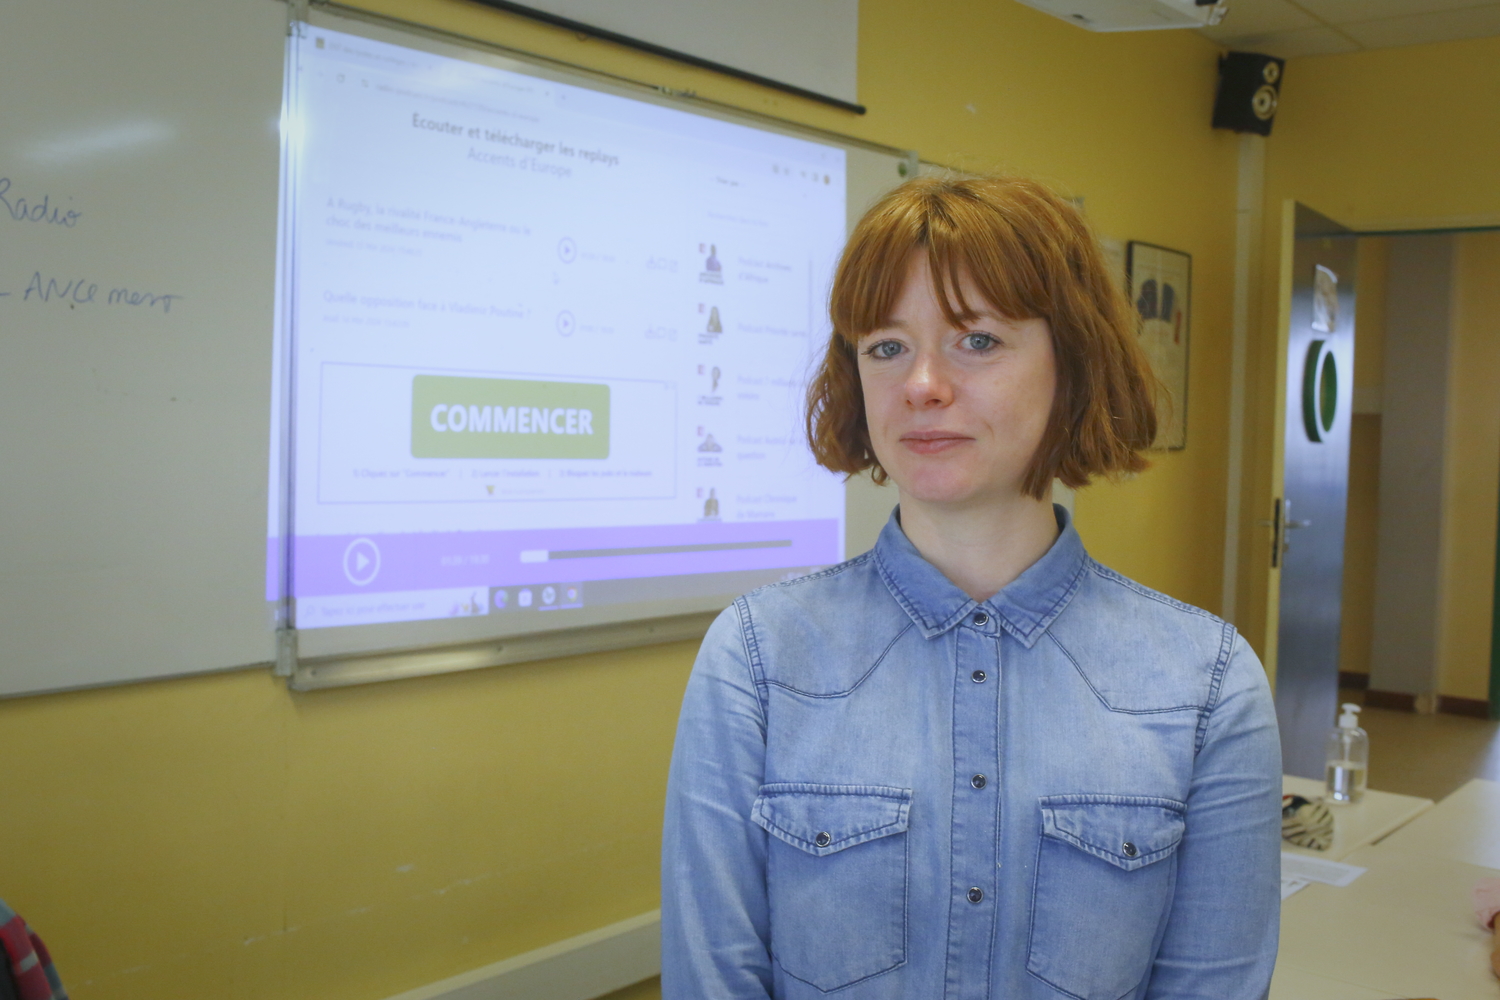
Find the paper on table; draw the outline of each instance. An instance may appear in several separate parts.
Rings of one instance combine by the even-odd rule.
[[[1284,900],[1290,896],[1311,883],[1307,879],[1290,876],[1284,874],[1281,879],[1281,899]]]
[[[1302,886],[1297,886],[1288,891],[1287,886],[1288,880],[1314,881],[1338,887],[1347,886],[1368,870],[1362,867],[1282,851],[1281,860],[1281,874],[1283,886],[1283,899]]]

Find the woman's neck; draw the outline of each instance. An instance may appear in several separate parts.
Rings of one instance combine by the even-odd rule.
[[[1014,580],[1046,553],[1060,533],[1049,496],[1040,501],[1027,496],[1016,496],[1002,502],[956,507],[923,503],[901,496],[901,527],[918,552],[974,600],[986,600]]]

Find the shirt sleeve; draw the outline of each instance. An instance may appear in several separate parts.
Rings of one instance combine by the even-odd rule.
[[[1277,952],[1279,928],[1281,754],[1274,705],[1262,665],[1242,637],[1236,635],[1205,725],[1187,803],[1186,830],[1178,849],[1178,877],[1175,895],[1146,996],[1152,1000],[1260,1000],[1267,994]]]
[[[699,652],[684,696],[668,782],[662,856],[662,993],[664,1000],[767,1000],[772,988],[769,948],[769,911],[765,884],[766,834],[750,821],[751,808],[764,780],[765,720],[742,628],[742,602],[737,602],[715,620]]]

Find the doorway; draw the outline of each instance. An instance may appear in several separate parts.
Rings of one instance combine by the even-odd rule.
[[[1383,329],[1372,330],[1383,353],[1376,405],[1356,419],[1378,443],[1362,450],[1378,463],[1378,477],[1352,473],[1352,482],[1376,480],[1378,517],[1373,538],[1350,535],[1351,560],[1358,545],[1375,548],[1375,581],[1367,612],[1351,603],[1345,633],[1352,653],[1366,636],[1369,650],[1362,660],[1345,657],[1344,673],[1367,676],[1369,703],[1395,709],[1487,717],[1500,706],[1490,693],[1493,686],[1497,510],[1500,506],[1500,348],[1500,231],[1450,231],[1363,236],[1360,250],[1385,259],[1384,267],[1371,272],[1383,286]]]

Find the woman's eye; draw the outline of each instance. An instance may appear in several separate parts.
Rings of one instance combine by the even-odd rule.
[[[964,343],[967,348],[976,351],[984,351],[994,346],[997,342],[993,336],[986,333],[969,333],[964,336]]]
[[[865,353],[873,358],[888,359],[897,356],[902,351],[902,345],[895,341],[881,341],[870,346]]]

